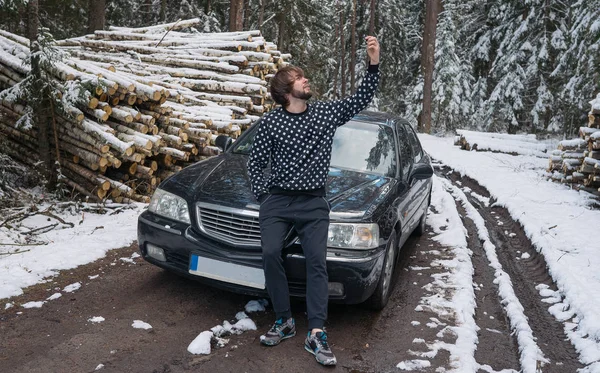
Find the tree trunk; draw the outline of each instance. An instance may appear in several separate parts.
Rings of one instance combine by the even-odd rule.
[[[155,23],[155,19],[153,9],[153,0],[143,0],[142,4],[140,6],[139,11],[142,15],[143,24],[148,25]],[[94,0],[89,0],[92,1]]]
[[[285,29],[285,11],[283,11],[278,15],[279,19],[279,25],[278,44],[278,48],[281,52],[281,50],[285,50],[283,45],[284,41]]]
[[[244,0],[244,4],[243,21],[243,30],[249,30],[250,6],[250,0]]]
[[[338,73],[340,69],[340,61],[338,58],[334,69],[333,84],[333,99],[336,100],[337,98],[337,94],[338,88],[337,90],[338,82]],[[339,24],[336,24],[335,31],[335,40],[336,42],[340,35],[340,29]]]
[[[352,94],[355,92],[355,79],[356,51],[356,20],[357,4],[357,0],[353,0],[352,16],[351,29],[351,52],[350,57],[351,55],[350,68],[350,80],[351,78],[350,86],[351,84],[350,90]]]
[[[431,119],[432,91],[433,73],[435,61],[434,59],[435,49],[436,30],[438,14],[440,7],[440,0],[426,0],[426,12],[423,42],[422,71],[424,76],[423,99],[423,106],[418,126],[420,131],[426,133],[431,133]]]
[[[159,19],[162,23],[166,23],[167,15],[167,0],[161,0],[161,6],[160,10]]]
[[[39,24],[39,5],[38,0],[31,0],[28,4],[28,36],[30,40],[31,56],[31,74],[33,78],[32,89],[36,97],[30,97],[29,102],[33,112],[33,120],[37,128],[38,153],[40,161],[42,161],[41,172],[46,178],[49,184],[53,182],[53,171],[52,160],[50,151],[49,128],[49,123],[46,109],[49,105],[45,96],[45,91],[39,57],[36,52],[40,50],[37,41],[37,32]]]
[[[261,35],[262,34],[262,30],[264,19],[264,2],[267,0],[259,0],[259,7],[258,26],[258,30],[261,31]]]
[[[103,30],[105,25],[105,0],[89,0],[88,5],[88,33],[92,34],[96,30]]]
[[[211,0],[207,0],[205,4],[205,14],[209,15],[208,14],[211,12],[212,9],[211,8],[212,3]]]
[[[370,5],[370,12],[369,31],[369,35],[374,36],[375,34],[375,22],[376,4],[376,0],[371,0]]]
[[[27,35],[30,42],[30,46],[32,46],[33,42],[37,40],[38,30],[39,26],[38,9],[38,0],[30,0],[27,7],[28,17],[28,24]]]
[[[229,31],[241,31],[243,28],[243,22],[244,0],[230,0]]]
[[[341,84],[341,97],[343,98],[346,94],[346,90],[345,67],[345,49],[344,26],[344,19],[343,12],[344,10],[338,0],[338,11],[340,15],[340,58],[341,64],[340,68]]]

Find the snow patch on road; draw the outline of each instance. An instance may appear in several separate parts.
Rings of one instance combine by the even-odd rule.
[[[143,329],[147,330],[152,329],[152,326],[149,324],[141,320],[134,320],[132,324],[132,327],[138,329]]]
[[[31,301],[21,305],[24,308],[41,308],[45,302],[46,301]]]
[[[268,301],[264,299],[249,301],[244,308],[246,312],[240,311],[235,315],[237,322],[233,324],[226,320],[220,325],[215,326],[209,331],[203,331],[189,344],[187,351],[193,354],[205,354],[207,355],[211,353],[211,341],[215,340],[218,347],[224,347],[229,341],[229,339],[223,338],[230,335],[238,335],[249,330],[257,330],[256,325],[253,320],[250,319],[245,312],[252,313],[250,312],[264,311]]]
[[[407,371],[421,370],[421,369],[430,367],[431,365],[430,361],[424,360],[408,360],[410,361],[405,361],[398,363],[396,367],[402,370]]]
[[[81,283],[79,282],[77,282],[66,286],[63,290],[65,292],[69,292],[67,293],[73,292],[81,288]]]
[[[55,293],[53,294],[46,299],[48,301],[54,300],[59,298],[63,296],[62,295],[61,293]]]
[[[474,269],[471,260],[472,253],[467,247],[466,230],[458,213],[454,199],[445,189],[439,178],[434,176],[431,205],[426,222],[432,227],[434,234],[433,239],[450,248],[451,259],[443,258],[436,259],[431,263],[431,267],[439,267],[446,272],[432,274],[434,281],[423,288],[430,293],[423,297],[414,311],[429,311],[434,313],[444,320],[454,320],[455,325],[447,325],[436,318],[430,318],[431,322],[425,325],[434,328],[444,326],[436,336],[441,339],[447,333],[457,337],[454,345],[438,340],[428,343],[421,339],[415,339],[413,343],[424,343],[430,351],[426,352],[411,352],[415,355],[424,358],[432,358],[436,356],[439,350],[447,350],[450,354],[450,364],[451,368],[461,372],[475,372],[479,366],[476,362],[474,356],[478,341],[477,334],[478,328],[474,320],[476,306],[473,281]],[[411,362],[431,362],[424,360],[413,360],[399,363],[396,367],[406,370],[412,370],[425,366],[411,364]],[[441,256],[440,251],[432,252],[435,256]],[[451,293],[449,300],[447,293]]]

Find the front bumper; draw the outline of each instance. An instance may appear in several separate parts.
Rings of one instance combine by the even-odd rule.
[[[193,230],[190,226],[167,219],[145,211],[138,218],[138,242],[141,253],[145,260],[155,265],[209,285],[234,292],[257,296],[268,296],[266,290],[254,288],[193,275],[189,273],[190,258],[191,254],[216,260],[262,269],[262,256],[260,247],[236,247],[210,238]],[[384,257],[384,247],[368,251],[340,251],[328,253],[327,266],[329,282],[343,285],[343,291],[339,291],[339,285],[336,291],[330,290],[330,301],[351,304],[361,303],[370,297],[376,287],[382,269]],[[306,297],[306,275],[305,260],[300,248],[294,246],[284,249],[283,257],[291,297]],[[147,254],[147,243],[164,249],[166,261],[159,261]]]

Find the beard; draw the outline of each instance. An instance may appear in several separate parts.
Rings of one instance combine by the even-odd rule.
[[[297,90],[293,90],[292,89],[291,96],[299,99],[306,100],[310,99],[312,96],[312,92],[308,91],[309,92]]]

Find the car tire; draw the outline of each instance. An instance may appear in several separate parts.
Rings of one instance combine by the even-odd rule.
[[[383,266],[377,286],[374,292],[367,301],[369,307],[375,310],[382,310],[387,304],[393,289],[394,279],[394,272],[396,264],[396,260],[398,253],[398,238],[395,229],[390,236],[386,250]]]

